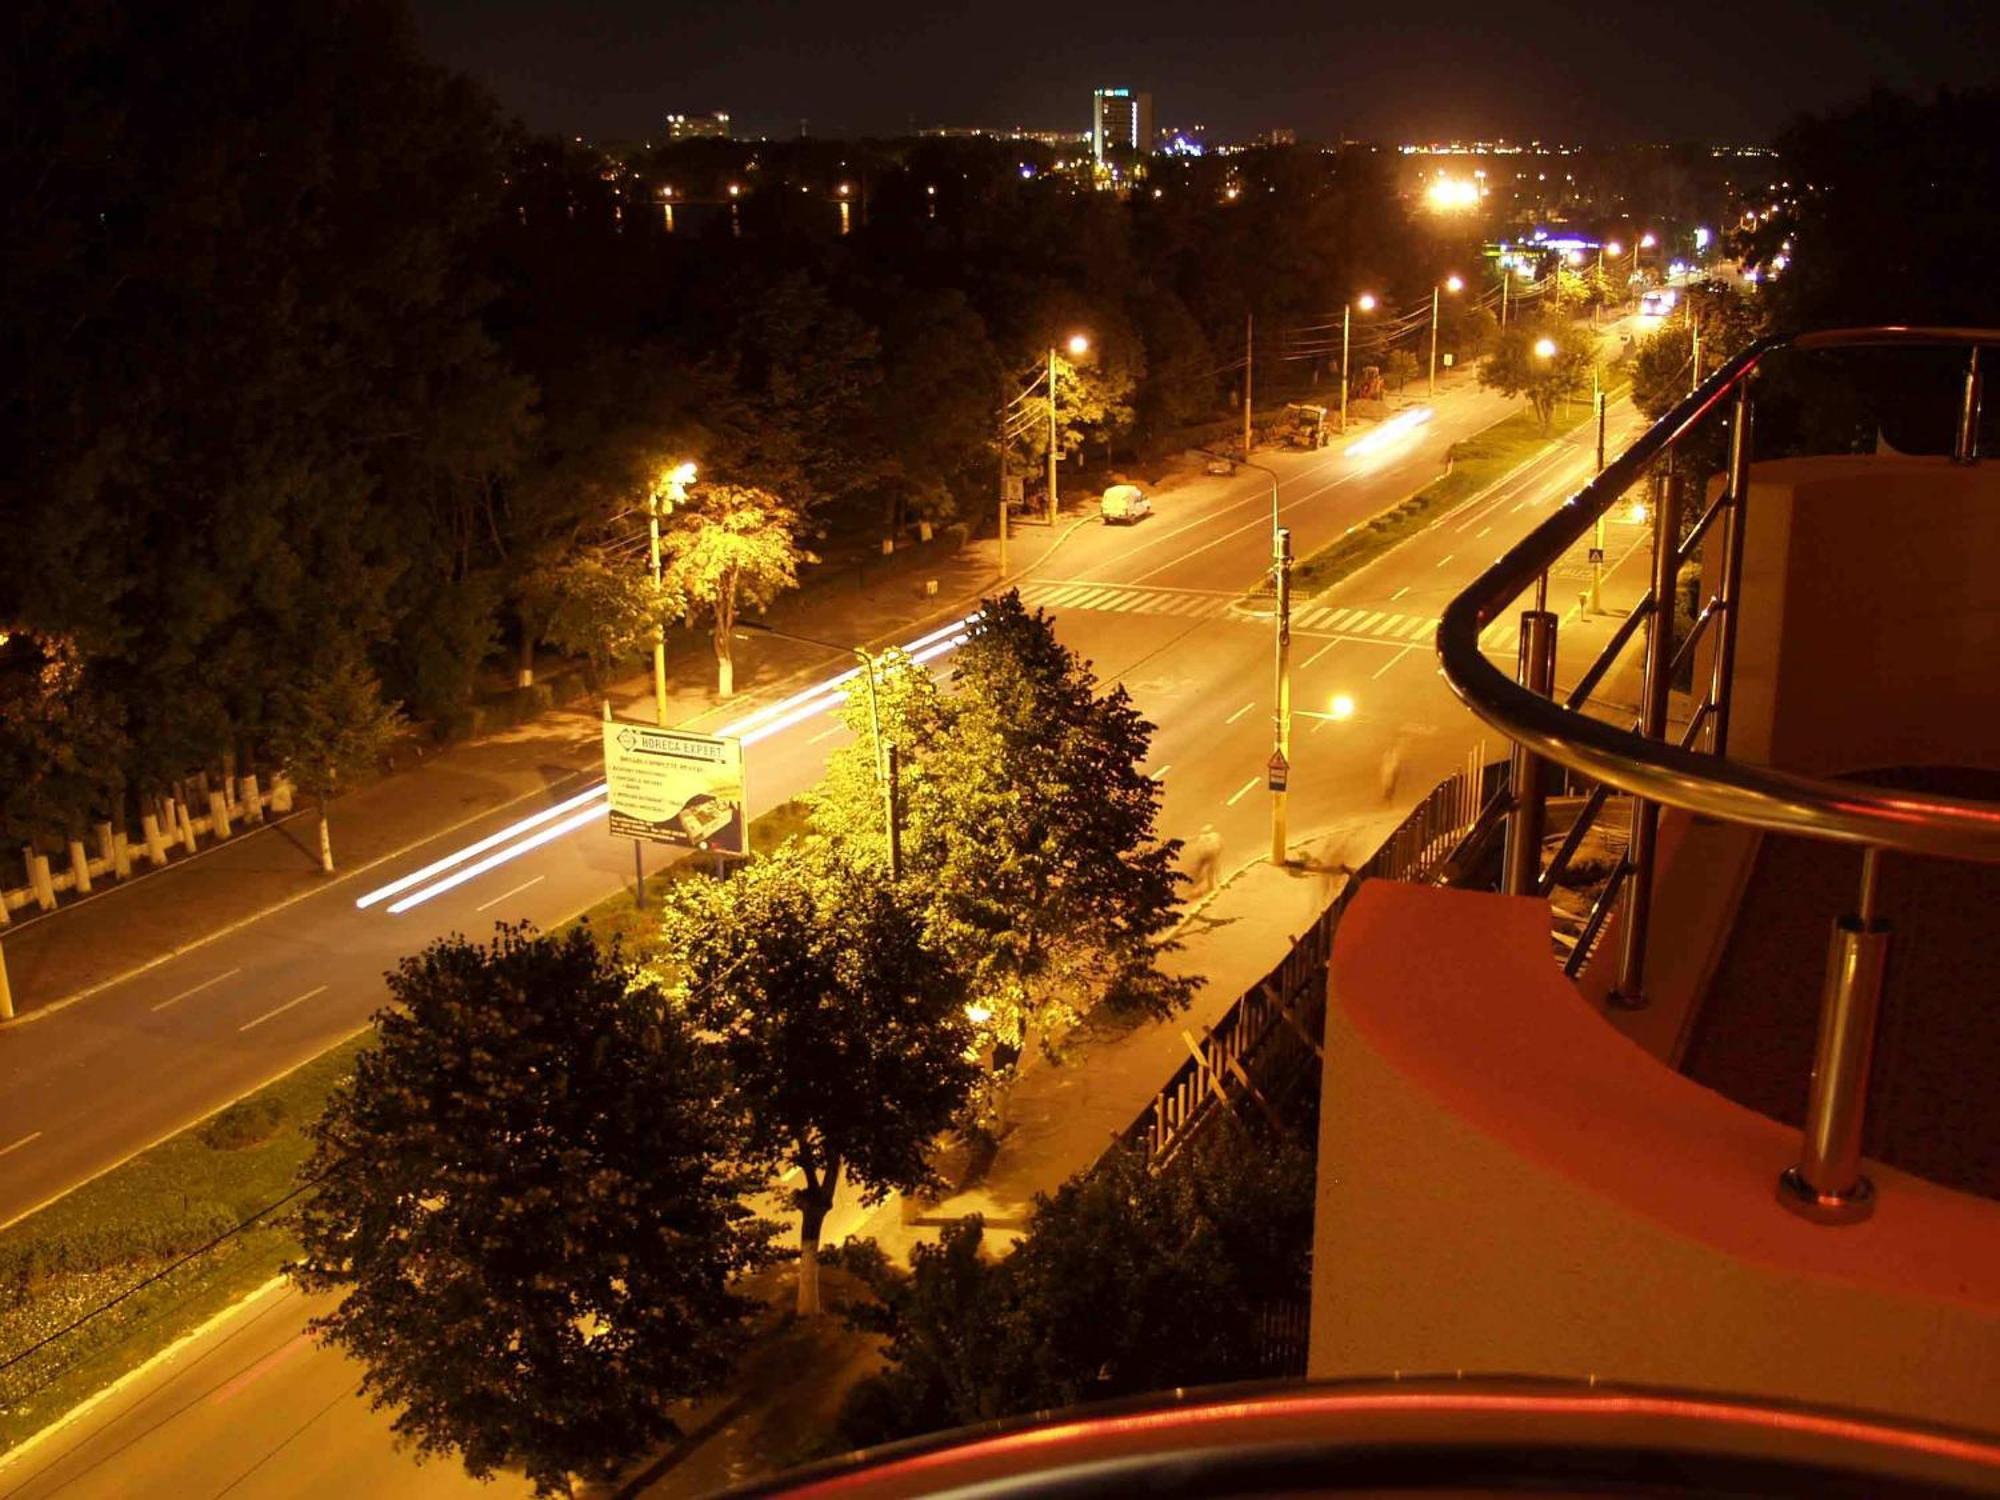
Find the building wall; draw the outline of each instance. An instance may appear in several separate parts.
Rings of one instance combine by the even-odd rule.
[[[1335,939],[1325,1049],[1309,1374],[1315,1377],[1470,1372],[1601,1378],[1784,1397],[2000,1430],[2000,1207],[1871,1165],[1880,1197],[1876,1217],[1857,1227],[1810,1226],[1775,1202],[1775,1177],[1796,1155],[1797,1135],[1678,1076],[1607,1026],[1552,964],[1543,902],[1371,882],[1357,894]]]
[[[1941,457],[1822,456],[1757,464],[1752,469],[1731,752],[1790,770],[1829,774],[1891,766],[1956,765],[2000,769],[2000,568],[2000,466],[1958,466]],[[1717,577],[1716,544],[1709,544],[1705,572]]]

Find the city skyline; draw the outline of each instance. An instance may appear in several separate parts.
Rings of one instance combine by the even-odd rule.
[[[1161,119],[1204,119],[1219,139],[1247,139],[1282,126],[1307,139],[1559,138],[1585,144],[1678,140],[1766,142],[1799,113],[1826,109],[1875,85],[1921,91],[1974,84],[2000,70],[2000,22],[1990,8],[1955,0],[1892,16],[1868,3],[1787,1],[1709,21],[1672,20],[1654,7],[1607,4],[1589,27],[1531,28],[1516,15],[1448,0],[1416,19],[1346,20],[1291,2],[1227,24],[1183,1],[1078,13],[1044,35],[968,6],[920,11],[890,0],[819,13],[754,1],[731,7],[692,5],[662,15],[616,0],[581,13],[540,0],[474,7],[463,0],[418,0],[419,39],[436,59],[472,74],[536,130],[598,138],[647,138],[667,112],[730,111],[743,135],[892,136],[944,124],[1088,131],[1092,90],[1110,79],[1153,94]]]

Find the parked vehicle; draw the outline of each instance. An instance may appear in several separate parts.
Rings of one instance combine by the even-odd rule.
[[[1331,438],[1326,426],[1328,412],[1325,406],[1303,403],[1289,403],[1285,409],[1285,421],[1281,431],[1282,440],[1289,447],[1311,450],[1326,447]]]
[[[1100,514],[1106,524],[1132,524],[1152,513],[1151,502],[1139,486],[1130,484],[1117,484],[1106,489],[1100,501]]]

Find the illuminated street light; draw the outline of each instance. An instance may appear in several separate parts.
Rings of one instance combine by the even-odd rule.
[[[696,481],[697,469],[693,462],[684,462],[658,475],[648,494],[650,561],[656,603],[662,584],[661,515],[686,502],[688,488]],[[662,728],[668,725],[665,655],[664,620],[655,619],[654,670],[656,697],[656,721]]]
[[[1557,346],[1554,340],[1548,337],[1544,337],[1537,340],[1533,347],[1533,352],[1538,358],[1545,359],[1553,358],[1557,351]]]
[[[1347,412],[1349,388],[1348,367],[1352,309],[1358,305],[1364,313],[1373,311],[1376,305],[1376,298],[1371,293],[1364,293],[1343,306],[1340,378],[1340,432],[1344,435],[1347,430]]]
[[[1345,693],[1336,693],[1330,702],[1330,717],[1335,720],[1346,720],[1353,716],[1355,705],[1353,698]]]
[[[1435,398],[1436,392],[1436,375],[1440,314],[1440,290],[1446,290],[1456,295],[1465,284],[1457,274],[1451,274],[1441,287],[1434,286],[1430,344],[1428,383],[1428,394]]]
[[[1048,352],[1047,373],[1049,425],[1048,442],[1048,519],[1052,528],[1058,523],[1058,491],[1057,468],[1059,449],[1057,418],[1057,348],[1052,344]],[[1066,343],[1067,352],[1074,358],[1087,353],[1090,347],[1089,339],[1081,332],[1070,335]]]
[[[843,182],[837,188],[838,195],[844,198],[850,194],[850,185]]]
[[[730,197],[734,198],[740,195],[740,185],[732,183],[728,185],[728,192]]]
[[[1482,192],[1477,180],[1457,179],[1440,176],[1427,187],[1425,197],[1431,209],[1438,212],[1461,212],[1477,207]]]

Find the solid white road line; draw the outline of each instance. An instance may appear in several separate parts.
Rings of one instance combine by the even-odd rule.
[[[0,1157],[4,1157],[40,1138],[44,1132],[37,1130],[0,1149]]]
[[[321,985],[239,1026],[239,1033],[246,1032],[326,991],[329,986]]]
[[[1234,724],[1254,707],[1254,701],[1245,704],[1226,719],[1224,724]]]
[[[155,1012],[163,1010],[215,984],[239,974],[242,970],[238,967],[217,975],[149,1008]]]
[[[489,908],[515,896],[539,883],[547,877],[544,875],[538,875],[532,879],[486,902],[475,908],[475,912],[482,912]]]
[[[1253,777],[1226,800],[1226,806],[1233,806],[1250,791],[1258,785],[1261,778]]]

